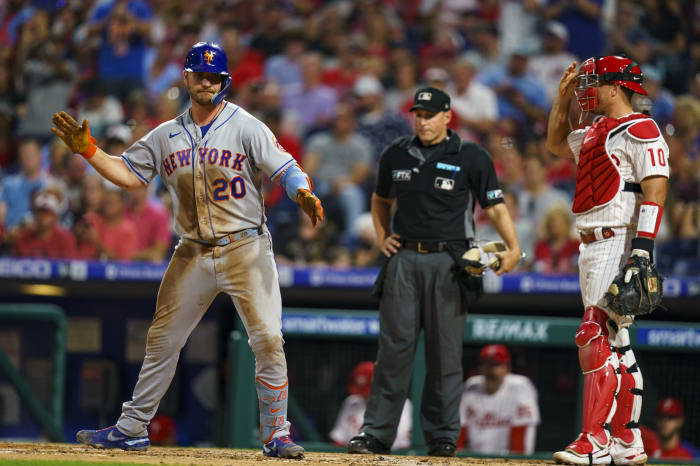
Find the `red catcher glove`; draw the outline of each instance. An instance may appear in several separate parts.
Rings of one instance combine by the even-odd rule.
[[[323,222],[323,208],[320,200],[312,193],[308,190],[299,187],[296,201],[302,209],[310,218],[314,227],[316,227],[318,222]]]

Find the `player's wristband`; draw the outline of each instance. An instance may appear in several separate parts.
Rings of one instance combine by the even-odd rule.
[[[296,201],[298,189],[305,189],[311,192],[313,189],[313,183],[306,173],[301,170],[295,163],[292,166],[284,171],[281,177],[280,183],[285,190],[289,198]]]
[[[651,202],[643,202],[640,207],[637,231],[637,236],[647,238],[653,240],[657,235],[662,217],[663,209],[661,205]]]
[[[91,158],[95,153],[97,149],[97,146],[93,143],[91,143],[84,151],[79,154],[86,159],[87,159]]]

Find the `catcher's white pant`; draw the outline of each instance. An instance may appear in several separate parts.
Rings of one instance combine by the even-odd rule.
[[[632,323],[633,317],[618,315],[608,309],[604,296],[613,280],[622,269],[630,252],[631,241],[634,236],[634,232],[626,228],[613,228],[615,235],[609,238],[600,240],[587,244],[580,243],[579,268],[579,275],[581,291],[584,307],[596,306],[605,310],[609,317],[621,327],[627,327]],[[602,238],[600,229],[596,229],[596,238]]]
[[[281,328],[281,297],[269,233],[265,230],[264,234],[243,239],[221,247],[205,245],[188,240],[181,240],[176,248],[160,285],[155,312],[147,337],[146,354],[131,401],[123,403],[121,416],[117,424],[120,431],[133,436],[146,435],[146,428],[152,418],[174,375],[180,352],[190,334],[217,295],[222,291],[230,296],[245,326],[256,361],[256,379],[272,388],[285,390],[283,397],[278,393],[273,401],[268,398],[259,400],[261,415],[269,415],[268,410],[275,407],[275,426],[262,426],[263,439],[289,434],[289,425],[286,421],[287,401],[286,393],[287,371]]]

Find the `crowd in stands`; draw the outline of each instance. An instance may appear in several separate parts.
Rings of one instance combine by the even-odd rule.
[[[383,148],[396,137],[413,132],[410,108],[416,87],[427,84],[445,89],[452,98],[453,118],[450,127],[462,137],[483,144],[492,155],[527,259],[520,269],[560,274],[575,272],[578,241],[570,212],[575,176],[574,161],[556,158],[543,149],[547,115],[561,74],[572,61],[605,54],[626,54],[641,65],[649,95],[634,102],[657,121],[670,147],[671,180],[657,255],[666,273],[690,273],[700,267],[700,40],[700,10],[693,1],[675,0],[254,0],[84,0],[80,1],[10,0],[0,3],[0,253],[7,256],[160,261],[167,257],[175,242],[168,195],[157,180],[138,191],[127,193],[105,183],[81,157],[74,155],[50,133],[52,114],[66,108],[80,121],[88,118],[93,136],[107,153],[117,155],[160,123],[178,115],[189,106],[181,75],[185,54],[196,41],[218,41],[226,50],[233,84],[228,98],[264,121],[312,177],[329,219],[316,231],[277,185],[267,185],[266,206],[279,263],[373,266],[380,260],[368,211],[377,163]],[[480,239],[496,238],[481,214]]]

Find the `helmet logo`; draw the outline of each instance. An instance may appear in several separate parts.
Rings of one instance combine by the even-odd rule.
[[[214,53],[210,50],[208,50],[204,52],[204,61],[206,61],[208,65],[211,65],[214,58]]]

